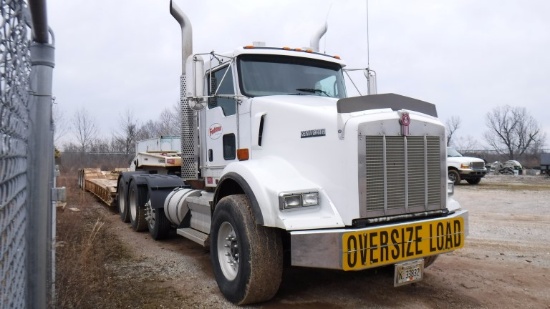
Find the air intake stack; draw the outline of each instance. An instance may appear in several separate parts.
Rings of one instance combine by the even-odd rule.
[[[186,96],[187,85],[186,66],[186,60],[192,53],[192,28],[190,20],[174,2],[170,0],[170,14],[177,20],[181,27],[182,41],[182,74],[180,80],[180,98],[181,120],[181,148],[182,158],[181,177],[185,180],[193,180],[198,178],[198,142],[197,121],[195,113],[189,106]]]
[[[327,23],[325,22],[314,34],[311,38],[310,41],[310,46],[314,52],[319,52],[320,47],[320,41],[321,39],[327,31],[328,27]]]

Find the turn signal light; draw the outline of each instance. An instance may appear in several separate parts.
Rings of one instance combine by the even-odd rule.
[[[237,156],[238,160],[242,161],[250,159],[249,158],[249,149],[245,148],[241,149],[237,149]]]

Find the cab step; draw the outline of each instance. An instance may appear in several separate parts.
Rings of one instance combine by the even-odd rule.
[[[180,228],[178,229],[177,230],[177,234],[195,242],[203,246],[204,247],[209,247],[209,235],[205,233],[199,231],[192,228]]]

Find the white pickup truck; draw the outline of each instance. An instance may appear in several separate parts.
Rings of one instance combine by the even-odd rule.
[[[473,185],[477,185],[486,174],[487,170],[485,166],[485,161],[479,158],[469,157],[462,156],[457,150],[451,147],[447,147],[447,158],[448,178],[457,186],[462,180],[466,180],[469,184]]]

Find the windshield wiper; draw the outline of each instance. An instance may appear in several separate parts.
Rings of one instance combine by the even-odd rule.
[[[325,91],[320,89],[306,88],[298,88],[295,90],[306,92],[315,93],[319,93],[323,94],[328,97],[330,97],[330,95]]]

